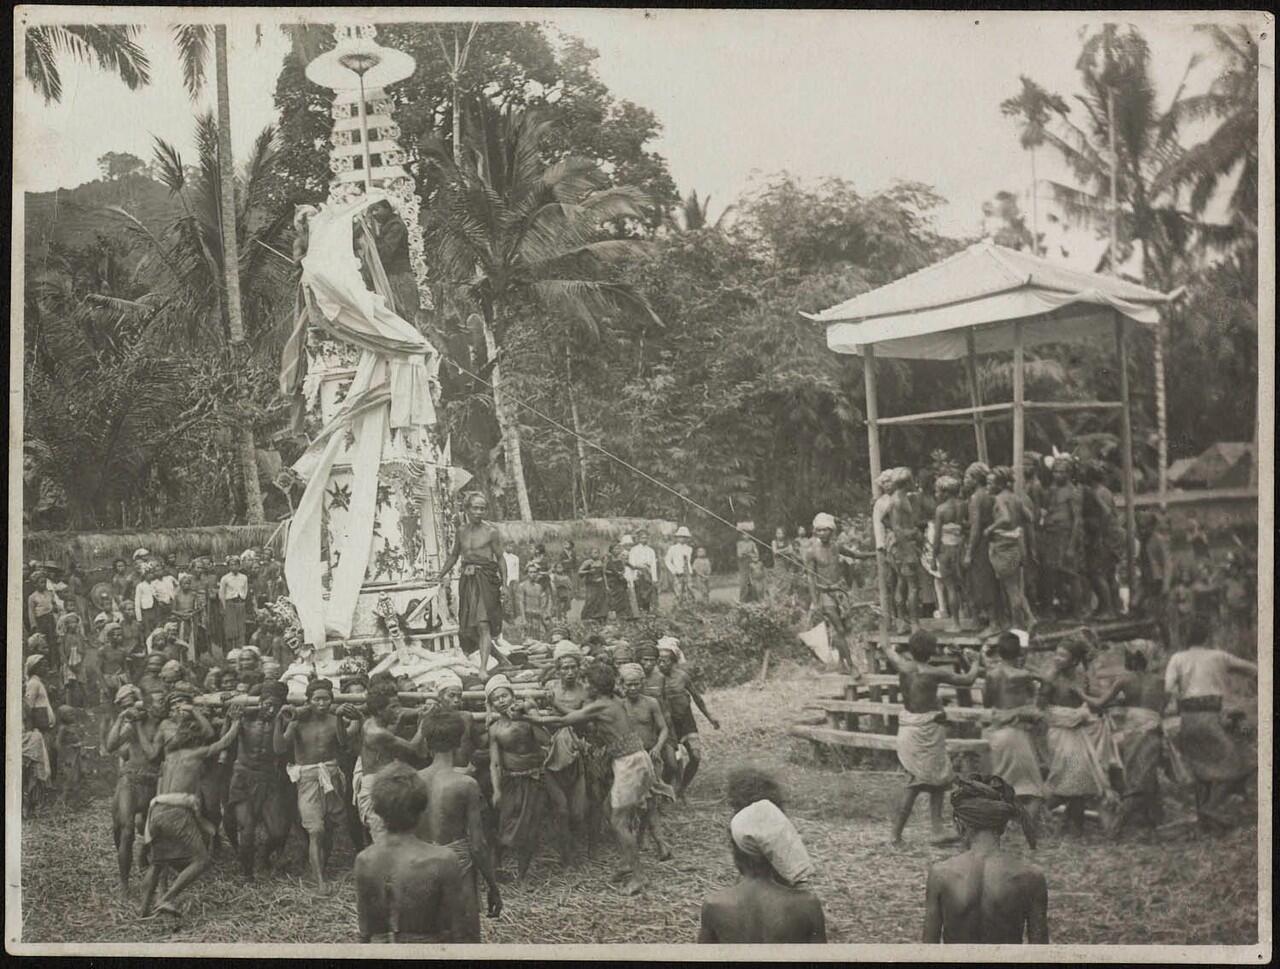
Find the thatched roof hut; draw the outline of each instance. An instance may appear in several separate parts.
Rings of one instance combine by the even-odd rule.
[[[633,535],[644,529],[653,541],[664,540],[669,542],[677,528],[676,523],[658,519],[630,518],[588,518],[564,521],[537,521],[533,522],[509,521],[496,523],[505,543],[519,547],[529,544],[545,543],[549,544],[572,540],[576,546],[600,546],[617,541],[624,535]]]
[[[65,567],[74,561],[86,572],[109,569],[116,558],[130,559],[136,549],[145,548],[155,555],[164,556],[175,553],[182,564],[195,557],[206,556],[221,559],[230,554],[270,544],[275,552],[281,553],[284,530],[278,522],[259,525],[223,525],[144,531],[117,530],[100,532],[42,531],[25,532],[23,536],[24,561],[56,562]]]

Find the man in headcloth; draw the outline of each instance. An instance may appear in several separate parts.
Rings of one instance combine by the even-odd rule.
[[[306,689],[307,704],[297,711],[287,703],[277,713],[273,742],[277,754],[290,755],[289,776],[296,786],[299,819],[308,837],[308,853],[313,876],[320,892],[328,891],[323,871],[331,849],[333,829],[345,819],[345,781],[337,761],[338,754],[358,731],[358,721],[344,722],[351,712],[342,706],[336,715],[330,711],[333,701],[333,685],[328,679],[315,679],[308,683]]]
[[[125,683],[118,688],[114,701],[119,713],[109,730],[104,745],[104,753],[117,755],[118,773],[113,805],[113,834],[119,869],[119,884],[122,895],[127,895],[130,871],[132,867],[135,832],[141,835],[143,819],[156,792],[162,754],[157,735],[164,713],[161,700],[157,697],[146,697],[137,686]]]
[[[501,633],[503,618],[503,592],[508,582],[502,540],[497,528],[483,519],[488,507],[483,495],[473,492],[466,500],[466,519],[458,530],[454,545],[441,569],[441,576],[449,575],[456,562],[462,561],[459,585],[459,634],[468,653],[478,648],[481,677],[489,676],[488,663],[492,640]]]
[[[1118,592],[1116,575],[1117,547],[1123,548],[1123,539],[1114,495],[1106,484],[1105,466],[1099,460],[1086,464],[1083,473],[1084,490],[1082,503],[1085,559],[1087,581],[1097,600],[1096,616],[1110,618],[1116,615]]]
[[[833,540],[836,524],[834,517],[824,512],[816,515],[813,521],[813,532],[815,540],[808,543],[802,555],[813,610],[825,621],[833,634],[834,645],[843,665],[859,679],[869,671],[869,662],[864,649],[859,649],[856,663],[850,645],[849,604],[847,588],[843,581],[840,558],[842,554],[858,558],[872,557],[853,548],[838,546]]]
[[[953,629],[958,629],[963,605],[963,545],[964,509],[958,497],[960,481],[951,475],[941,475],[934,484],[937,503],[934,519],[934,528],[936,545],[936,558],[943,595],[942,607],[945,616],[950,619]]]
[[[669,729],[667,719],[659,701],[644,692],[646,676],[643,667],[637,663],[626,663],[620,669],[624,706],[633,727],[637,732],[643,745],[648,751],[656,773],[661,775],[668,743]],[[671,858],[670,850],[662,835],[657,800],[651,795],[647,801],[641,818],[638,839],[647,831],[651,834],[657,848],[659,861]]]
[[[825,921],[820,900],[807,889],[815,871],[800,836],[786,814],[780,789],[773,778],[753,767],[736,769],[728,779],[727,799],[734,813],[729,826],[733,859],[741,877],[734,885],[711,894],[702,902],[699,943],[826,943]]]
[[[1046,494],[1046,507],[1040,542],[1042,581],[1047,584],[1044,602],[1046,608],[1052,608],[1054,592],[1060,601],[1059,615],[1080,616],[1080,574],[1083,545],[1083,507],[1081,490],[1073,479],[1074,464],[1070,455],[1058,455],[1053,460],[1053,481]]]
[[[402,739],[396,732],[402,714],[396,684],[393,680],[374,677],[369,686],[366,696],[367,717],[361,723],[359,764],[353,779],[353,788],[358,811],[372,841],[378,842],[385,832],[380,818],[372,807],[372,791],[376,774],[395,759],[411,763],[417,756],[422,745],[426,708],[419,714],[416,732],[410,740]]]
[[[465,920],[476,940],[480,937],[477,870],[483,878],[488,890],[487,909],[489,918],[498,918],[503,907],[483,823],[484,798],[478,780],[455,769],[455,755],[464,736],[464,723],[453,712],[437,709],[423,723],[424,742],[432,757],[432,764],[418,772],[427,789],[427,808],[418,822],[417,833],[422,840],[448,848],[456,857],[463,874],[461,896],[464,907]]]
[[[1197,813],[1202,826],[1211,830],[1229,828],[1235,823],[1227,807],[1230,792],[1257,769],[1252,759],[1223,727],[1223,701],[1227,693],[1229,676],[1234,673],[1257,677],[1258,666],[1224,651],[1207,647],[1208,623],[1206,617],[1196,614],[1188,625],[1187,648],[1171,656],[1165,671],[1165,687],[1170,696],[1176,698],[1181,722],[1175,745],[1197,786]]]
[[[588,811],[585,742],[573,727],[561,727],[553,732],[545,764],[547,785],[553,809],[559,814],[568,838],[560,846],[568,859],[572,847],[581,845]],[[580,708],[587,700],[587,690],[581,679],[581,650],[568,639],[560,639],[553,648],[553,664],[548,670],[556,675],[550,682],[552,707],[560,713],[567,713]]]
[[[238,838],[238,855],[242,874],[248,881],[254,878],[257,832],[261,829],[265,835],[265,844],[261,859],[266,867],[275,855],[281,855],[288,835],[290,818],[287,781],[281,769],[281,759],[274,749],[274,731],[277,714],[287,700],[287,685],[277,679],[263,684],[258,699],[259,705],[255,714],[244,713],[241,718],[240,736],[231,773],[227,801],[228,809],[233,816]]]
[[[888,619],[892,624],[897,598],[896,584],[897,576],[890,554],[893,536],[888,520],[889,511],[893,504],[896,476],[896,469],[885,469],[877,476],[876,483],[877,495],[873,503],[871,517],[875,550],[883,556],[883,566],[886,583],[889,613]]]
[[[1000,838],[1009,822],[1017,819],[1034,848],[1034,835],[1011,787],[997,776],[970,775],[958,777],[951,799],[954,823],[967,848],[963,853],[929,867],[923,937],[925,943],[1047,944],[1049,940],[1047,916],[1048,892],[1044,872],[1001,848]]]
[[[208,868],[210,861],[209,847],[216,829],[202,814],[198,790],[204,762],[235,743],[239,729],[239,708],[232,708],[227,730],[219,740],[210,742],[207,721],[202,722],[191,703],[194,698],[194,689],[183,683],[170,694],[170,711],[173,727],[164,740],[165,750],[157,792],[148,809],[142,852],[151,865],[144,881],[142,911],[144,918],[152,914],[154,896],[161,871],[166,867],[178,869],[178,874],[153,911],[179,916],[175,898]]]
[[[914,479],[910,469],[901,466],[894,471],[894,489],[885,522],[892,537],[887,553],[897,577],[895,610],[898,632],[906,632],[918,622],[918,611],[921,538],[915,500],[912,493]]]
[[[499,831],[496,865],[500,867],[503,853],[512,851],[516,854],[518,879],[524,879],[537,848],[548,799],[545,776],[548,740],[544,731],[521,717],[521,704],[516,700],[514,690],[504,674],[496,674],[485,683],[486,703],[496,716],[489,724],[490,764],[494,801],[499,817]]]
[[[689,671],[677,661],[681,657],[678,642],[674,637],[664,637],[658,641],[658,668],[663,677],[662,683],[664,706],[671,728],[670,744],[684,746],[687,759],[684,769],[675,774],[674,785],[676,797],[681,800],[698,771],[702,757],[698,728],[693,712],[693,706],[697,707],[717,731],[721,724],[711,714]]]
[[[997,601],[998,624],[1003,627],[1019,624],[1028,630],[1034,625],[1035,619],[1025,595],[1023,564],[1032,538],[1032,524],[1022,502],[1013,491],[1013,474],[1008,467],[997,467],[992,474],[992,490],[994,494],[994,519],[987,529],[989,544],[988,553],[992,569],[1000,585],[1000,595]]]

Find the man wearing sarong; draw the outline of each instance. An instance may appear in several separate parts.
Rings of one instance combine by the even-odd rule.
[[[1012,788],[1019,803],[1034,822],[1040,816],[1046,791],[1033,736],[1035,730],[1043,730],[1044,714],[1036,704],[1038,678],[1023,667],[1024,658],[1021,640],[1012,632],[1005,632],[997,640],[994,659],[986,665],[982,701],[992,712],[992,720],[982,733],[989,746],[992,772]]]
[[[642,615],[654,612],[657,604],[658,572],[656,552],[649,543],[647,531],[642,529],[637,532],[636,542],[628,552],[628,565],[634,576],[633,586],[638,610]]]
[[[905,632],[914,627],[918,619],[921,536],[915,499],[913,494],[914,478],[909,468],[895,468],[893,497],[886,518],[886,523],[892,538],[886,553],[897,577],[895,598],[896,627],[899,632]]]
[[[149,805],[143,839],[143,856],[151,864],[144,881],[141,914],[146,918],[154,912],[180,916],[174,899],[207,869],[210,862],[209,846],[214,834],[214,826],[202,816],[197,790],[204,762],[232,745],[239,733],[239,709],[232,711],[226,732],[216,741],[208,742],[207,722],[202,724],[191,703],[193,697],[184,689],[175,691],[170,708],[173,726],[164,740],[165,750],[156,795]],[[177,876],[153,909],[154,896],[161,871],[167,867],[178,870]]]
[[[1008,467],[998,467],[992,471],[992,490],[995,494],[993,522],[986,528],[989,541],[988,553],[992,568],[1000,587],[996,613],[998,625],[1005,627],[1017,624],[1030,630],[1036,620],[1026,599],[1023,566],[1032,532],[1032,524],[1022,502],[1013,491],[1013,475]]]
[[[518,718],[521,707],[506,676],[497,674],[485,683],[486,702],[494,716],[489,724],[490,764],[494,800],[498,815],[498,840],[495,867],[500,867],[504,853],[511,851],[516,855],[518,879],[523,880],[537,849],[548,804],[545,774],[549,740],[545,732],[526,720]]]
[[[840,560],[841,554],[856,557],[871,557],[850,547],[839,547],[833,541],[836,523],[834,517],[827,513],[819,513],[813,520],[815,540],[809,543],[802,554],[812,610],[827,624],[842,667],[853,673],[859,681],[870,670],[870,662],[864,648],[859,647],[856,661],[850,646],[852,635],[849,622],[849,601],[847,587],[843,581]]]
[[[994,520],[994,500],[988,491],[989,467],[981,462],[974,462],[965,470],[964,485],[969,494],[967,513],[969,528],[968,540],[962,562],[967,573],[969,601],[975,618],[986,624],[985,633],[993,633],[997,630],[992,623],[996,598],[998,594],[998,585],[989,557],[989,535],[987,530]]]
[[[669,733],[667,718],[659,701],[644,691],[646,677],[643,667],[636,663],[627,663],[619,670],[623,695],[623,703],[631,723],[648,752],[656,772],[661,776]],[[657,799],[650,795],[638,820],[637,841],[641,842],[646,831],[652,835],[659,860],[668,860],[672,854],[662,835]]]
[[[560,845],[567,862],[575,846],[581,846],[590,808],[586,771],[586,742],[573,727],[561,727],[552,734],[545,764],[547,784],[553,810],[559,815],[560,827],[568,838]],[[587,700],[587,690],[581,679],[581,651],[576,644],[562,637],[553,648],[553,662],[544,675],[555,674],[550,681],[551,705],[558,713],[567,713],[580,708]],[[593,839],[592,829],[586,827],[586,850],[590,852]]]
[[[979,655],[966,650],[969,667],[967,672],[961,673],[931,665],[930,661],[937,649],[937,637],[925,630],[915,630],[908,643],[909,657],[904,657],[893,646],[886,651],[886,659],[898,674],[904,710],[900,713],[896,744],[899,761],[908,776],[903,801],[893,824],[892,841],[894,845],[902,844],[902,834],[920,792],[929,793],[931,825],[935,843],[943,843],[942,798],[954,777],[946,745],[946,719],[937,695],[938,687],[943,684],[961,687],[972,686],[981,670]]]
[[[448,575],[456,563],[462,562],[459,580],[459,634],[466,652],[479,651],[479,666],[482,676],[487,676],[492,640],[501,633],[503,620],[503,592],[508,582],[503,543],[497,528],[483,519],[488,503],[482,494],[471,493],[465,503],[466,519],[458,529],[454,544],[441,569],[441,576]]]
[[[1081,639],[1069,639],[1056,649],[1051,675],[1044,683],[1040,696],[1048,728],[1049,768],[1047,783],[1051,801],[1066,803],[1067,831],[1082,835],[1086,802],[1095,797],[1114,800],[1108,777],[1110,768],[1121,764],[1109,723],[1093,714],[1088,704],[1096,701],[1085,692],[1084,669],[1088,648]]]
[[[974,775],[959,776],[951,798],[954,823],[967,849],[963,853],[930,866],[927,879],[923,942],[928,943],[1047,944],[1049,940],[1047,917],[1048,892],[1044,872],[1001,848],[1000,837],[1010,821],[1018,820],[1029,843],[1035,845],[1034,833],[1013,789],[998,776]]]
[[[664,557],[664,564],[671,577],[676,606],[693,601],[692,580],[692,535],[689,529],[682,524],[674,534],[674,542],[667,550]]]
[[[138,687],[127,683],[118,687],[115,697],[115,706],[119,713],[108,731],[104,747],[104,753],[117,755],[118,773],[113,803],[113,838],[117,853],[120,891],[127,897],[130,872],[132,867],[135,833],[141,835],[146,812],[155,794],[160,771],[161,750],[157,735],[164,713],[161,697],[146,697]]]
[[[578,568],[578,574],[584,590],[584,602],[580,612],[580,619],[585,622],[590,621],[604,622],[608,620],[609,600],[605,574],[605,562],[595,549],[589,549]]]
[[[337,715],[329,711],[333,700],[333,686],[327,678],[309,681],[306,688],[307,703],[297,711],[286,703],[277,715],[273,741],[276,753],[291,755],[288,776],[296,787],[299,820],[308,838],[308,854],[313,877],[320,892],[328,892],[323,871],[331,849],[333,830],[345,820],[345,780],[336,760],[340,751],[347,746],[358,731],[358,720],[343,722],[351,711],[341,706]]]
[[[269,867],[273,856],[280,855],[283,862],[283,849],[288,835],[290,816],[287,799],[290,794],[274,744],[274,731],[277,714],[287,701],[287,686],[278,680],[263,684],[256,713],[243,713],[235,759],[231,772],[227,802],[237,833],[237,851],[242,875],[248,880],[254,879],[257,832],[262,829],[266,837],[261,859]]]
[[[741,877],[734,885],[708,895],[701,905],[699,943],[826,943],[825,921],[821,903],[808,887],[815,870],[797,830],[784,812],[782,797],[775,780],[752,767],[733,771],[728,780],[727,800],[734,813],[728,828],[735,866]]]
[[[1059,455],[1054,459],[1052,484],[1047,491],[1044,521],[1040,534],[1040,552],[1041,580],[1044,585],[1042,597],[1046,608],[1053,608],[1055,593],[1060,601],[1058,615],[1080,616],[1080,586],[1083,545],[1083,508],[1081,488],[1072,480],[1074,465],[1070,455]]]
[[[359,936],[362,942],[399,944],[465,942],[479,942],[478,926],[469,926],[465,910],[462,872],[456,855],[448,849],[422,840],[417,832],[428,801],[427,785],[416,771],[404,763],[393,763],[380,773],[372,788],[373,805],[387,830],[384,839],[362,850],[355,859],[356,904]]]
[[[423,724],[428,711],[425,707],[418,717],[417,729],[411,739],[403,739],[395,732],[403,717],[394,680],[373,677],[366,696],[367,717],[362,720],[359,741],[360,752],[352,778],[353,793],[360,818],[373,842],[379,841],[385,832],[380,817],[372,807],[372,791],[374,780],[379,771],[397,759],[412,763],[419,753],[423,739]]]
[[[57,598],[48,586],[47,573],[40,568],[32,572],[31,577],[34,589],[27,598],[27,617],[31,629],[44,635],[47,642],[52,646],[57,644],[56,623],[59,607]]]
[[[239,556],[233,555],[227,558],[227,572],[219,579],[218,590],[218,598],[221,613],[224,648],[228,651],[244,646],[247,640],[246,619],[247,602],[249,594],[249,581],[247,576],[241,569]]]
[[[1210,830],[1230,829],[1235,822],[1229,810],[1229,797],[1232,790],[1255,771],[1253,759],[1225,730],[1223,724],[1223,702],[1229,687],[1229,676],[1234,673],[1257,677],[1257,665],[1223,651],[1207,647],[1208,625],[1205,616],[1195,615],[1188,626],[1188,649],[1174,654],[1169,660],[1165,672],[1165,689],[1176,700],[1181,723],[1175,742],[1176,749],[1196,784],[1198,817],[1201,825]]]
[[[629,896],[640,893],[643,883],[637,840],[634,834],[638,813],[644,809],[648,797],[655,791],[663,796],[674,797],[674,792],[659,780],[650,756],[630,722],[624,704],[615,696],[616,674],[610,666],[600,663],[591,665],[587,672],[589,700],[582,708],[562,716],[551,716],[532,710],[523,710],[521,714],[534,723],[553,727],[591,724],[612,760],[613,781],[609,800],[612,826],[617,837],[623,864],[612,880],[622,884],[622,891]]]
[[[886,618],[892,623],[894,618],[897,598],[897,575],[890,552],[893,540],[893,535],[888,523],[888,515],[893,503],[896,484],[896,469],[883,469],[876,479],[877,495],[872,506],[871,518],[875,549],[881,555],[886,584],[890,615]]]
[[[431,765],[418,772],[427,787],[427,808],[419,820],[416,830],[421,839],[446,848],[454,854],[462,871],[461,898],[468,930],[478,942],[480,933],[477,871],[487,885],[487,912],[489,918],[497,918],[502,912],[502,901],[482,820],[483,796],[477,780],[455,769],[455,754],[464,735],[463,722],[448,712],[436,710],[424,723],[424,741],[432,757]]]
[[[1127,644],[1124,657],[1125,673],[1117,679],[1093,707],[1099,715],[1109,708],[1118,706],[1124,709],[1123,730],[1115,732],[1122,762],[1121,805],[1114,818],[1112,834],[1119,835],[1129,820],[1138,819],[1151,829],[1158,827],[1163,818],[1159,782],[1159,770],[1164,751],[1162,724],[1167,699],[1163,677],[1158,673],[1148,671],[1148,656],[1143,643],[1139,641]]]
[[[690,673],[678,661],[681,657],[677,640],[673,637],[663,637],[658,642],[658,670],[662,675],[662,690],[663,704],[670,723],[670,744],[684,747],[687,760],[682,770],[676,772],[673,785],[677,799],[683,801],[685,793],[697,774],[702,757],[698,726],[692,710],[695,705],[716,731],[720,729],[720,723],[710,712]]]
[[[1117,547],[1122,549],[1124,539],[1121,533],[1114,495],[1106,485],[1104,467],[1100,462],[1091,462],[1084,467],[1082,476],[1085,487],[1082,496],[1082,506],[1086,578],[1097,600],[1096,615],[1101,618],[1113,617],[1116,613],[1118,591],[1116,575]]]
[[[963,554],[964,532],[964,508],[958,497],[960,482],[953,476],[942,474],[935,483],[937,505],[934,518],[934,529],[936,545],[936,560],[942,591],[942,611],[944,616],[950,619],[952,628],[958,630],[964,602],[963,590],[964,580]]]

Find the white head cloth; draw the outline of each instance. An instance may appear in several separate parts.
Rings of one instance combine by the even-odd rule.
[[[791,821],[771,800],[758,800],[739,811],[730,822],[731,837],[739,849],[746,854],[767,859],[780,878],[794,886],[802,885],[814,875],[815,869],[799,835]]]

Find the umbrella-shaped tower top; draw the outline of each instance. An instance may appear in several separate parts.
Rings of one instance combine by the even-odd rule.
[[[407,157],[397,142],[401,131],[392,118],[392,102],[383,90],[386,86],[411,76],[416,66],[414,58],[405,52],[380,45],[376,39],[374,25],[347,24],[335,27],[336,46],[312,60],[306,67],[306,76],[311,82],[336,91],[332,112],[334,123],[329,165],[335,176],[331,192],[341,186],[361,186],[367,190],[377,187],[393,188],[396,180],[409,178],[403,166]]]

